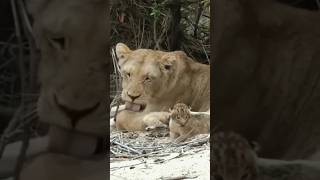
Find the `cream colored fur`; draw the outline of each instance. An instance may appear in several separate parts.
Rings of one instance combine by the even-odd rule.
[[[148,114],[152,112],[167,111],[177,102],[182,102],[191,106],[194,111],[205,111],[209,109],[210,105],[210,66],[199,63],[193,60],[181,51],[167,52],[148,49],[142,49],[132,50],[123,43],[118,43],[116,47],[116,52],[119,59],[119,63],[123,80],[122,85],[123,89],[122,94],[122,98],[124,101],[144,105],[145,109],[139,112],[127,110],[121,111],[116,118],[116,125],[119,130],[140,131],[145,131],[145,125],[143,122],[143,118]],[[133,102],[130,96],[136,97]]]
[[[172,108],[174,109],[170,109],[170,120],[169,124],[170,134],[170,138],[176,142],[182,142],[198,134],[203,134],[210,133],[210,116],[211,115],[206,112],[201,112],[191,113],[191,112],[188,106],[182,103],[178,103]]]
[[[47,123],[51,126],[49,136],[48,149],[35,157],[27,160],[20,175],[20,180],[70,180],[74,179],[81,180],[89,179],[94,180],[106,180],[106,175],[105,158],[104,154],[94,155],[89,153],[94,152],[96,143],[98,137],[105,137],[107,126],[107,103],[106,98],[108,90],[106,84],[106,75],[108,68],[106,53],[108,46],[107,25],[106,21],[107,5],[107,1],[103,0],[70,0],[66,1],[52,0],[28,0],[27,2],[29,11],[32,15],[34,20],[33,29],[36,42],[41,51],[41,59],[39,67],[39,80],[41,84],[41,90],[38,102],[37,109],[40,121]],[[53,132],[52,128],[56,128]]]

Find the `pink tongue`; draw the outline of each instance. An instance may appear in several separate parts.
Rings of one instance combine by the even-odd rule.
[[[126,102],[126,109],[138,112],[140,111],[140,106],[142,105],[135,104],[130,102]]]
[[[132,108],[132,110],[137,112],[140,111],[140,105],[136,104],[133,104],[131,108]]]

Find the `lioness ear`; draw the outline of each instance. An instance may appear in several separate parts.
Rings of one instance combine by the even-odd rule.
[[[131,51],[129,47],[123,43],[118,43],[116,46],[116,54],[119,60],[119,64],[122,65],[124,62],[126,58],[126,57]]]
[[[49,3],[49,1],[43,0],[27,0],[26,3],[28,12],[34,17],[38,15],[43,8],[46,3]]]
[[[169,52],[162,56],[162,57],[160,61],[160,68],[165,72],[171,71],[176,65],[176,64],[180,63],[180,64],[184,62],[184,58],[185,60],[187,57],[187,55],[182,51],[176,51],[172,52]]]
[[[130,48],[126,45],[123,43],[118,43],[116,46],[116,50],[117,56],[119,59],[122,58],[124,58],[125,55],[131,52]]]

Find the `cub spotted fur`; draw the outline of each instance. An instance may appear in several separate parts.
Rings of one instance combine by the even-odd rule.
[[[239,135],[234,133],[226,133],[220,132],[213,135],[213,150],[212,148],[213,156],[213,174],[214,180],[258,180],[258,173],[256,161],[256,154],[252,146],[249,145],[248,141]]]
[[[209,114],[205,112],[201,113],[202,112],[191,112],[189,107],[185,104],[181,103],[177,103],[173,108],[174,109],[170,109],[171,118],[169,124],[170,134],[170,138],[172,139],[176,139],[176,142],[179,142],[184,141],[189,138],[198,134],[210,133],[210,114]]]

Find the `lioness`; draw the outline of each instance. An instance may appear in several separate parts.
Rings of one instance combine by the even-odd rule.
[[[126,103],[126,108],[117,115],[116,122],[116,127],[121,130],[138,131],[145,131],[145,126],[142,120],[144,116],[152,112],[167,110],[179,101],[190,105],[196,111],[205,111],[209,109],[210,105],[210,66],[199,63],[194,61],[181,51],[167,52],[148,49],[142,49],[132,50],[123,43],[116,44],[116,52],[121,70],[122,80],[122,98]]]
[[[103,145],[107,127],[107,104],[106,99],[108,92],[106,81],[108,67],[106,50],[108,46],[108,30],[107,26],[108,0],[70,0],[66,1],[54,0],[28,0],[28,8],[34,19],[33,29],[37,44],[40,48],[42,57],[39,69],[39,77],[41,85],[41,93],[38,102],[37,108],[40,120],[51,125],[49,133],[49,146],[46,151],[27,161],[21,173],[20,180],[55,180],[86,179],[105,180],[106,176],[105,172],[106,166]]]
[[[210,133],[210,115],[206,112],[201,112],[203,113],[197,112],[198,113],[191,112],[189,107],[185,104],[181,103],[176,103],[173,108],[169,110],[170,112],[170,123],[169,121],[170,137],[171,139],[177,141],[175,142],[180,142],[184,141],[189,138],[198,134]]]

